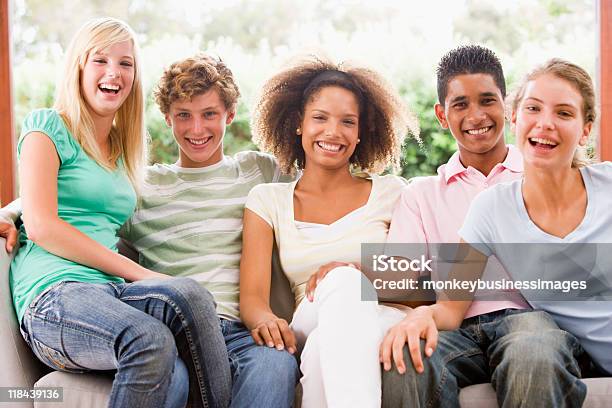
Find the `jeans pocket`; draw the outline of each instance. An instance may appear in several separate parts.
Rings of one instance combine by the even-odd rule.
[[[28,306],[28,310],[35,311],[37,307],[41,302],[49,293],[58,289],[66,283],[68,283],[66,281],[62,281],[54,284],[46,288],[40,293],[36,296]]]
[[[31,346],[34,353],[40,360],[48,366],[56,370],[77,373],[82,373],[86,371],[81,368],[76,367],[62,352],[46,345],[32,337],[31,339]]]

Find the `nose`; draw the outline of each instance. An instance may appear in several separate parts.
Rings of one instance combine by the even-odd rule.
[[[471,106],[468,112],[467,120],[471,123],[471,124],[476,125],[482,122],[486,119],[486,114],[482,108],[477,104],[471,104]]]
[[[193,126],[192,131],[194,135],[200,135],[204,130],[204,124],[201,118],[196,117],[193,122]]]
[[[329,137],[331,137],[335,136],[338,132],[339,123],[335,121],[330,121],[328,125],[325,130],[325,135]]]
[[[108,65],[107,63],[107,70],[106,75],[110,78],[118,78],[121,76],[121,72],[119,66],[113,63],[109,63]]]
[[[546,130],[554,129],[555,125],[554,126],[553,113],[551,110],[546,109],[542,109],[542,110],[538,116],[537,121],[537,126],[542,129],[548,129]]]

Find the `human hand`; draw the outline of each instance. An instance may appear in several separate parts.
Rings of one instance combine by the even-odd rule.
[[[383,364],[383,368],[388,372],[391,368],[391,358],[393,358],[397,371],[401,374],[405,373],[406,368],[403,356],[403,346],[407,344],[414,367],[418,373],[422,373],[424,369],[420,348],[420,339],[425,339],[425,356],[430,357],[433,353],[438,343],[438,332],[431,308],[427,306],[422,306],[408,312],[406,317],[399,323],[389,329],[380,346],[379,355],[380,360]]]
[[[256,325],[254,329],[251,330],[251,334],[256,343],[260,345],[266,344],[269,347],[274,347],[278,350],[282,350],[286,348],[289,353],[294,354],[296,351],[296,341],[295,336],[292,330],[289,326],[286,320],[271,315]]]
[[[16,246],[18,232],[13,223],[5,221],[0,218],[0,237],[4,238],[6,239],[5,246],[7,252],[9,253],[13,251],[15,244]]]
[[[307,283],[306,288],[306,296],[309,301],[313,303],[314,297],[314,292],[318,284],[329,272],[335,268],[342,266],[349,266],[361,270],[361,263],[351,263],[334,261],[323,265],[316,272],[312,274]]]

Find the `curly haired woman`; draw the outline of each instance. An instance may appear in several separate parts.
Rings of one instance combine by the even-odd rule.
[[[380,370],[378,347],[386,328],[403,316],[397,309],[361,299],[362,274],[358,268],[362,242],[385,242],[394,204],[405,181],[394,175],[378,176],[377,172],[398,163],[402,143],[409,130],[418,135],[416,119],[403,104],[400,98],[379,74],[369,69],[342,64],[338,66],[321,58],[311,57],[298,60],[269,79],[264,86],[253,117],[253,128],[260,147],[275,154],[281,166],[287,171],[302,170],[302,175],[295,182],[256,186],[248,196],[244,217],[243,250],[240,281],[242,318],[257,342],[276,348],[302,349],[301,364],[304,407],[380,406]],[[282,267],[290,281],[297,305],[291,325],[276,316],[269,306],[270,264],[274,243],[278,248]],[[358,174],[354,170],[370,172]]]

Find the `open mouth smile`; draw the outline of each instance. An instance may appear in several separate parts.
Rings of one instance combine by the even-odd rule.
[[[98,89],[104,93],[109,94],[114,94],[116,95],[121,90],[121,86],[113,84],[106,83],[103,83],[99,84]]]
[[[559,144],[549,139],[543,138],[533,137],[528,139],[531,146],[541,149],[550,150],[554,149],[554,148]]]
[[[316,144],[319,148],[325,151],[329,152],[336,153],[344,149],[345,147],[344,145],[326,142],[321,141],[317,141]]]
[[[195,147],[201,147],[205,145],[211,140],[212,140],[213,136],[207,136],[209,137],[201,138],[185,138],[189,143],[191,145]]]

